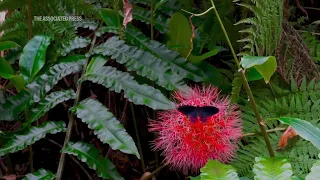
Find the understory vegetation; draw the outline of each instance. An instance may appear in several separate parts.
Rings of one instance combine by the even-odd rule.
[[[0,11],[6,12],[5,20],[0,24],[0,50],[3,54],[0,58],[0,179],[23,179],[27,180],[54,179],[60,180],[89,179],[189,179],[213,180],[218,179],[247,179],[272,180],[303,179],[307,180],[320,179],[320,74],[320,18],[320,2],[310,0],[103,0],[1,0]],[[200,147],[184,146],[180,149],[179,143],[207,140],[204,134],[185,137],[185,130],[205,128],[218,119],[217,124],[213,124],[216,137],[212,141],[231,134],[232,128],[243,129],[240,138],[228,139],[236,147],[233,153],[227,152],[226,144],[217,144],[212,148],[220,150],[216,155],[209,155],[205,165],[197,170],[185,168],[186,164],[179,164],[181,170],[173,167],[166,151],[178,153],[202,151]],[[185,116],[177,111],[177,107],[185,105],[214,106],[208,103],[180,98],[179,93],[188,94],[193,90],[202,96],[198,87],[209,87],[204,96],[222,97],[213,104],[221,110],[193,124],[188,121],[189,116],[199,113],[190,112]],[[187,120],[187,125],[179,122],[181,128],[169,138],[159,142],[168,133],[175,118]],[[215,125],[226,123],[233,118],[237,120],[239,114],[241,125],[233,124],[225,131]],[[160,113],[172,113],[172,117],[166,125],[153,127],[152,123],[165,121],[167,116]],[[217,157],[233,157],[227,162]],[[173,140],[171,144],[165,147],[164,143]],[[208,154],[207,150],[198,154]]]

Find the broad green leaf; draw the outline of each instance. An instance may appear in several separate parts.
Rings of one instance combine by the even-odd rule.
[[[4,59],[5,58],[0,57],[0,68],[1,66],[0,73],[0,77],[5,78],[3,79],[8,79],[14,84],[18,91],[21,91],[25,86],[25,82],[22,76],[16,75],[15,76],[14,71],[10,64]]]
[[[255,175],[254,179],[257,180],[293,180],[293,174],[292,170],[291,165],[287,159],[280,157],[267,158],[261,157],[256,157],[255,160],[256,162],[253,167],[253,171]]]
[[[247,69],[253,67],[263,76],[266,83],[268,83],[272,75],[273,75],[277,68],[277,64],[276,59],[274,56],[270,56],[266,57],[262,56],[243,56],[240,63],[241,64],[243,68]]]
[[[9,49],[21,47],[19,45],[12,41],[3,41],[5,42],[0,42],[0,51],[8,50]]]
[[[105,56],[109,56],[113,59],[115,59],[118,63],[126,65],[128,71],[136,71],[136,73],[144,77],[146,77],[163,87],[169,90],[181,89],[186,88],[185,82],[183,82],[182,78],[178,76],[175,72],[170,71],[170,68],[167,63],[164,62],[160,59],[148,52],[143,51],[133,46],[128,46],[121,39],[120,41],[118,37],[114,36],[110,38],[104,43],[98,46],[93,49],[93,54],[101,54]]]
[[[115,92],[120,93],[123,89],[124,93],[124,97],[130,101],[137,105],[145,105],[151,108],[156,109],[171,109],[175,108],[174,103],[167,99],[159,90],[147,85],[142,85],[138,84],[130,74],[126,72],[119,71],[115,68],[111,67],[101,67],[95,72],[86,75],[79,81],[89,80],[95,83],[100,84],[115,91]]]
[[[92,145],[87,143],[82,142],[72,143],[74,142],[69,142],[66,147],[66,148],[61,151],[63,153],[71,154],[72,155],[77,156],[77,158],[86,163],[89,167],[90,168],[96,171],[97,175],[102,178],[118,180],[123,180],[125,179],[121,177],[117,171],[115,166],[113,165],[111,161],[99,155],[99,150]]]
[[[65,56],[59,59],[58,62],[58,63],[62,63],[75,62],[84,61],[86,60],[86,56],[81,54],[74,54],[76,55],[71,55]]]
[[[239,180],[238,174],[237,173],[235,169],[230,165],[226,165],[216,160],[209,160],[205,166],[200,169],[201,175],[200,173],[201,180]]]
[[[3,145],[0,149],[0,156],[3,156],[9,153],[13,153],[23,149],[39,140],[43,138],[48,134],[55,134],[59,132],[65,132],[66,130],[65,123],[61,121],[57,121],[59,122],[47,122],[37,127],[32,127],[26,131],[22,134],[16,134],[11,136],[9,141]]]
[[[49,92],[55,84],[64,77],[70,74],[76,73],[82,70],[85,60],[80,57],[79,57],[78,61],[69,62],[63,63],[64,62],[55,65],[50,68],[46,72],[46,73],[36,78],[35,79],[32,83],[28,84],[27,87],[30,91],[31,94],[34,101],[35,102],[39,102],[41,98],[45,96],[47,92]]]
[[[90,129],[94,130],[94,134],[104,143],[108,143],[112,149],[121,151],[128,154],[133,154],[140,158],[138,151],[133,139],[131,137],[126,131],[122,124],[118,121],[110,111],[98,101],[91,99],[87,99],[82,101],[75,107],[71,109],[83,122],[87,124]]]
[[[91,40],[90,38],[79,37],[75,37],[75,38],[71,40],[68,44],[65,45],[64,43],[63,48],[63,52],[61,52],[61,55],[64,56],[71,52],[73,50],[86,47],[87,46],[90,44]]]
[[[305,180],[319,180],[320,178],[320,160],[317,160],[313,165],[311,169],[311,172],[306,176]],[[320,153],[318,156],[320,157]]]
[[[173,48],[173,50],[178,51],[181,56],[186,57],[191,49],[191,40],[192,32],[191,27],[189,23],[189,20],[180,12],[178,12],[171,16],[171,17],[169,21],[169,30],[167,33],[167,46],[182,46],[182,48]]]
[[[18,75],[14,75],[10,80],[14,85],[18,91],[19,92],[23,89],[25,88],[26,83],[23,77],[23,76]]]
[[[155,6],[153,11],[156,12],[156,10],[160,7],[165,3],[169,1],[167,0],[160,0]]]
[[[21,180],[53,180],[55,177],[55,173],[54,175],[51,171],[43,169],[44,168],[42,168],[37,171],[32,173],[26,174],[25,177]]]
[[[23,49],[19,62],[19,67],[21,71],[22,76],[23,75],[26,82],[31,82],[36,74],[38,73],[45,63],[46,51],[47,47],[49,46],[50,42],[51,39],[49,37],[37,35],[31,39]]]
[[[121,17],[120,21],[118,21],[117,16],[117,12],[115,10],[107,8],[102,8],[104,9],[101,9],[99,13],[101,18],[102,18],[102,19],[106,24],[108,26],[115,27],[119,27],[123,25],[120,22],[124,21],[121,19],[124,17]]]
[[[30,111],[29,118],[27,121],[22,124],[21,129],[28,127],[28,126],[42,117],[46,113],[57,105],[65,101],[67,101],[71,99],[75,99],[76,94],[75,93],[73,90],[63,90],[59,91],[53,92],[40,101],[38,105]]]
[[[29,104],[31,97],[28,91],[27,90],[23,90],[16,95],[8,97],[1,105],[0,103],[0,120],[11,121],[16,120],[18,117],[20,112],[21,112],[26,109],[29,105]]]
[[[281,123],[286,124],[290,126],[295,130],[297,134],[306,140],[309,141],[315,146],[319,149],[320,149],[320,130],[318,127],[314,126],[310,123],[304,120],[302,120],[298,118],[284,117],[280,117],[282,118],[278,118]]]
[[[13,77],[14,75],[14,71],[10,64],[4,59],[5,58],[0,57],[0,77],[1,77],[5,79],[9,79]]]
[[[105,64],[108,60],[108,59],[103,56],[99,55],[95,55],[91,60],[87,67],[86,72],[86,74],[91,73],[96,71]]]
[[[264,78],[263,77],[254,67],[250,67],[252,68],[247,69],[247,73],[246,74],[248,82],[253,81],[259,80]]]
[[[201,176],[191,177],[192,176],[188,177],[191,179],[189,180],[201,180]]]

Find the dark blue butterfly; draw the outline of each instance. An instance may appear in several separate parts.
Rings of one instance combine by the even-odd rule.
[[[177,110],[187,116],[189,120],[193,123],[195,123],[199,116],[200,121],[204,123],[207,121],[207,118],[216,114],[219,112],[219,109],[213,106],[205,106],[201,107],[185,105],[177,108]]]

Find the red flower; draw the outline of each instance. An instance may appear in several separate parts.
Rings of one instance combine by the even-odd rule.
[[[240,116],[241,112],[237,110],[237,106],[234,105],[229,108],[229,99],[220,97],[217,89],[211,86],[202,88],[197,87],[193,88],[191,92],[185,93],[175,91],[174,98],[178,101],[177,106],[185,105],[200,106],[214,106],[219,108],[219,113],[207,118],[207,122],[203,123],[199,120],[195,123],[190,122],[185,115],[181,113],[176,109],[164,111],[158,113],[158,119],[150,121],[150,131],[158,134],[157,138],[153,143],[153,150],[162,150],[165,157],[164,161],[174,169],[184,171],[190,169],[195,172],[197,171],[207,163],[208,159],[215,159],[225,163],[230,161],[235,154],[238,142],[242,135],[242,129]]]

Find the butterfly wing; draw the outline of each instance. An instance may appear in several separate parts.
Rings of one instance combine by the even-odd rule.
[[[220,111],[219,110],[217,107],[211,106],[206,106],[202,107],[197,107],[199,108],[198,113],[199,116],[201,121],[205,123],[207,120],[207,118],[216,114]]]
[[[197,107],[193,106],[184,105],[186,106],[181,106],[177,108],[177,110],[187,116],[189,120],[193,123],[195,123],[197,120],[198,114]]]

